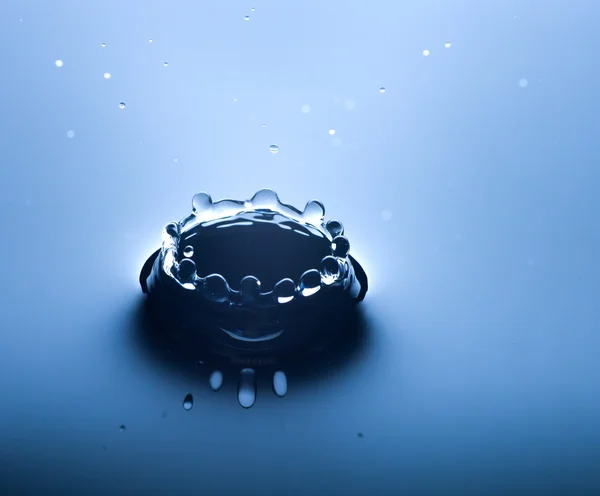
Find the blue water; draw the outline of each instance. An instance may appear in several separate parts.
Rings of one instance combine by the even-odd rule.
[[[2,275],[0,279],[0,493],[5,494],[413,494],[598,494],[600,454],[600,365],[599,165],[598,128],[600,73],[598,66],[600,3],[592,1],[377,1],[143,2],[62,0],[5,2],[0,6],[0,202]],[[370,276],[370,290],[363,304],[368,336],[350,360],[302,377],[287,371],[288,392],[283,399],[272,394],[272,375],[259,382],[255,403],[249,410],[238,406],[238,377],[226,377],[219,394],[209,390],[209,372],[145,350],[134,331],[142,295],[136,278],[146,257],[159,246],[162,226],[189,214],[194,193],[245,199],[264,186],[276,190],[283,201],[301,207],[313,197],[324,202],[328,217],[342,220],[354,254]],[[193,394],[195,408],[186,412],[181,405],[186,393]]]

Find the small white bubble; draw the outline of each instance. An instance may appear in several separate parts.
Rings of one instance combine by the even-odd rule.
[[[106,43],[101,43],[101,47],[104,48],[106,47]]]
[[[304,114],[309,114],[311,110],[311,109],[310,105],[306,104],[301,107],[301,112]]]
[[[271,153],[276,154],[279,152],[279,148],[278,145],[272,144],[274,145],[270,145],[269,149]]]
[[[250,20],[250,16],[246,15],[244,18],[245,21],[249,21]]]
[[[380,93],[384,93],[386,92],[386,88],[384,87],[380,87],[379,91]]]
[[[523,88],[527,87],[528,83],[528,80],[524,78],[523,78],[519,80],[519,85],[522,89]]]
[[[444,45],[445,48],[449,48],[451,47],[451,43],[450,42],[446,42]]]
[[[63,67],[64,63],[63,64],[63,60],[59,59],[58,58],[55,62],[56,67]]]
[[[381,211],[381,216],[382,220],[387,221],[389,221],[392,217],[392,212],[389,210],[385,209]]]
[[[153,43],[153,39],[149,39],[148,41],[149,43]]]
[[[328,134],[332,136],[336,134],[336,133],[335,129],[331,129],[327,132],[330,133]]]
[[[74,138],[75,134],[76,133],[72,130],[68,130],[67,133],[66,132],[68,138]]]
[[[121,109],[125,109],[126,108],[126,104],[124,102],[120,102],[119,104],[119,108]]]
[[[106,72],[105,74],[104,72],[104,79],[108,79],[107,80],[111,78],[112,77],[110,73]]]
[[[425,56],[429,56],[430,55],[430,51],[428,49],[424,49],[422,53],[424,57]]]
[[[168,65],[168,62],[164,61],[166,62],[163,63],[164,67],[168,67],[169,63]]]
[[[252,7],[251,10],[253,13],[255,11],[255,7]]]
[[[345,106],[346,110],[351,111],[353,110],[355,106],[355,102],[352,100],[346,100],[345,102]]]

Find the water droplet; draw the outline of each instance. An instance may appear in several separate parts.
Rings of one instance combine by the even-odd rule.
[[[263,123],[262,126],[264,129],[266,126],[266,124]]]
[[[183,402],[183,406],[184,410],[188,411],[192,409],[193,405],[193,395],[188,393],[185,397]]]
[[[311,296],[319,291],[321,287],[321,275],[319,271],[315,269],[310,269],[302,274],[300,281],[300,294],[305,297]]]
[[[332,256],[327,256],[322,259],[321,264],[321,270],[322,280],[324,284],[329,285],[334,283],[338,279],[341,272],[340,265],[336,257]]]
[[[270,145],[269,149],[271,153],[275,154],[279,153],[279,147],[277,145],[273,144],[274,145]],[[264,128],[264,125],[263,126]]]
[[[126,104],[124,102],[120,102],[119,104],[119,108],[121,109],[125,109],[126,108]]]
[[[303,217],[308,220],[314,222],[320,223],[325,213],[325,207],[320,201],[316,200],[312,200],[306,203],[303,213]]]
[[[229,287],[226,280],[219,274],[212,274],[205,278],[203,287],[205,296],[208,300],[219,303],[223,303],[228,301],[229,293]]]
[[[379,92],[381,93],[385,93],[386,89],[385,87],[380,87]]]
[[[105,74],[104,72],[104,78],[108,80],[109,79],[112,77],[110,73],[106,72]]]
[[[247,303],[257,300],[260,296],[260,292],[261,284],[257,278],[253,276],[246,276],[241,280],[240,285],[240,291],[242,300]]]
[[[301,107],[301,112],[304,114],[309,114],[311,110],[311,109],[310,105],[306,104]]]
[[[268,189],[261,189],[255,193],[251,199],[251,203],[255,209],[261,209],[276,210],[279,204],[279,199],[277,194],[275,191]]]
[[[194,250],[193,246],[189,245],[184,248],[183,253],[184,257],[191,258],[194,254]]]
[[[424,49],[422,53],[423,55],[424,56],[428,56],[430,55],[430,51],[426,49],[425,50]]]
[[[384,209],[383,211],[382,209],[381,216],[382,220],[387,221],[389,221],[392,217],[392,213],[390,210]]]
[[[119,428],[120,432],[125,432],[127,428],[126,427],[126,426],[122,424]]]
[[[192,200],[192,205],[194,213],[199,213],[212,208],[212,199],[210,195],[206,192],[202,192],[195,195]]]
[[[219,391],[221,388],[223,384],[223,373],[218,370],[214,370],[210,375],[209,380],[209,384],[212,390],[215,391]]]
[[[250,16],[246,15],[244,18],[244,20],[249,21],[250,20]]]
[[[163,63],[164,67],[168,67],[169,63],[168,65],[168,62],[164,61],[166,62]]]
[[[74,138],[75,134],[76,133],[72,130],[68,130],[67,133],[67,137],[70,138]]]
[[[196,270],[196,265],[194,261],[188,258],[184,258],[179,264],[179,268],[178,272],[179,278],[182,282],[189,282],[193,281]]]
[[[284,397],[287,392],[288,387],[287,378],[283,371],[275,371],[273,378],[273,390],[276,395],[280,397]]]
[[[350,249],[350,244],[347,238],[343,236],[338,236],[333,239],[331,244],[332,254],[337,257],[346,257]]]
[[[251,10],[253,13],[255,11],[255,7],[252,7]]]
[[[523,78],[519,80],[519,85],[522,89],[523,88],[527,87],[528,83],[528,80],[524,78]]]
[[[240,405],[245,408],[249,408],[254,405],[256,398],[256,384],[255,371],[249,367],[241,370],[239,379],[238,396],[238,400]]]
[[[153,39],[149,39],[148,41],[149,43],[153,43]]]
[[[106,43],[102,43],[101,46],[103,48],[107,47],[106,46]]]
[[[449,48],[451,47],[451,43],[450,42],[446,42],[444,45],[445,48]]]
[[[331,129],[327,132],[332,136],[335,135],[336,132],[335,129]]]
[[[62,60],[58,59],[55,62],[56,67],[63,67],[64,63]]]
[[[294,280],[287,278],[279,281],[274,287],[273,294],[277,302],[281,304],[287,303],[293,300],[295,293],[296,286]]]
[[[343,235],[344,231],[344,228],[341,222],[332,219],[327,222],[326,227],[330,234],[335,238],[336,236]]]

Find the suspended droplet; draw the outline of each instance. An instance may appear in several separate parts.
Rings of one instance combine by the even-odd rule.
[[[256,384],[255,371],[249,367],[241,370],[239,379],[238,396],[238,400],[240,405],[245,408],[249,408],[254,405],[256,398]]]
[[[148,39],[149,43],[153,43],[153,39],[149,39],[149,41]]]
[[[426,49],[422,51],[423,55],[424,56],[428,56],[430,55],[430,51]]]
[[[449,42],[447,42],[444,44],[445,48],[449,48],[451,47],[451,43]]]
[[[299,286],[300,290],[300,294],[305,297],[311,296],[319,291],[321,287],[321,275],[319,271],[315,269],[310,269],[302,274]]]
[[[120,432],[125,432],[126,430],[126,426],[122,424],[119,428]]]
[[[111,74],[107,72],[105,74],[104,72],[104,77],[105,79],[109,79],[111,78]]]
[[[335,129],[331,129],[327,132],[332,136],[335,135],[336,132]]]
[[[184,410],[188,411],[192,409],[193,405],[193,398],[192,394],[187,394],[184,399],[183,404],[183,406]]]
[[[279,152],[279,148],[278,145],[273,144],[271,145],[270,145],[269,149],[271,153],[276,154]],[[263,126],[264,128],[264,125]]]
[[[56,67],[63,67],[64,63],[62,60],[58,59],[55,62]]]
[[[344,231],[344,227],[343,227],[342,223],[336,220],[329,220],[326,225],[326,227],[329,233],[335,238],[336,236],[343,235]]]
[[[381,92],[379,93],[385,93],[386,89],[385,87],[380,87],[379,91]]]
[[[193,281],[196,270],[196,265],[194,261],[188,258],[184,258],[179,264],[179,273],[178,271],[179,279],[183,282],[189,282]]]
[[[528,83],[528,80],[525,78],[523,78],[519,80],[519,85],[522,89],[523,88],[527,87]]]
[[[282,397],[287,393],[288,386],[287,377],[283,371],[275,371],[273,378],[273,390],[277,396]]]
[[[332,254],[337,257],[346,257],[350,249],[350,244],[347,238],[343,236],[338,236],[333,239],[331,244]]]
[[[126,104],[124,102],[120,102],[119,104],[119,108],[121,109],[125,109],[126,108]]]
[[[164,61],[166,62],[163,63],[164,67],[168,67],[168,62]]]
[[[76,133],[72,130],[68,130],[70,131],[67,131],[67,137],[70,138],[74,138],[75,134]]]
[[[107,47],[106,46],[106,43],[102,43],[101,46],[103,48]]]
[[[199,213],[212,208],[212,198],[208,193],[202,192],[195,195],[192,200],[192,205],[194,213]]]
[[[337,281],[340,275],[341,269],[338,261],[336,257],[332,256],[327,256],[322,259],[321,264],[321,272],[322,280],[324,284],[328,285],[332,284]]]
[[[219,391],[223,384],[223,373],[218,370],[214,370],[210,375],[209,380],[209,384],[212,390],[215,391]]]
[[[295,282],[291,279],[287,278],[279,281],[274,287],[273,294],[276,301],[281,304],[287,303],[293,300],[295,293],[296,287]]]
[[[193,257],[194,253],[194,249],[193,246],[189,245],[184,248],[183,253],[184,257],[190,258]]]

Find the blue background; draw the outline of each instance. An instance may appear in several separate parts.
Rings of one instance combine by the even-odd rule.
[[[5,1],[0,8],[0,218],[2,222],[0,296],[0,489],[3,494],[457,494],[591,494],[600,487],[595,469],[600,465],[599,269],[600,231],[597,220],[599,187],[597,30],[600,4],[594,1],[360,1],[243,1]],[[248,198],[261,186],[276,189],[283,201],[300,206],[315,196],[325,203],[328,216],[343,220],[356,257],[363,262],[372,284],[364,306],[370,337],[350,364],[301,385],[290,376],[288,396],[279,400],[262,384],[255,407],[245,411],[237,405],[235,377],[226,377],[222,392],[210,392],[205,371],[166,366],[141,351],[132,334],[141,297],[137,277],[143,261],[159,245],[161,227],[188,214],[193,194],[205,189],[214,197]],[[186,393],[193,392],[196,406],[188,413],[180,406]]]

